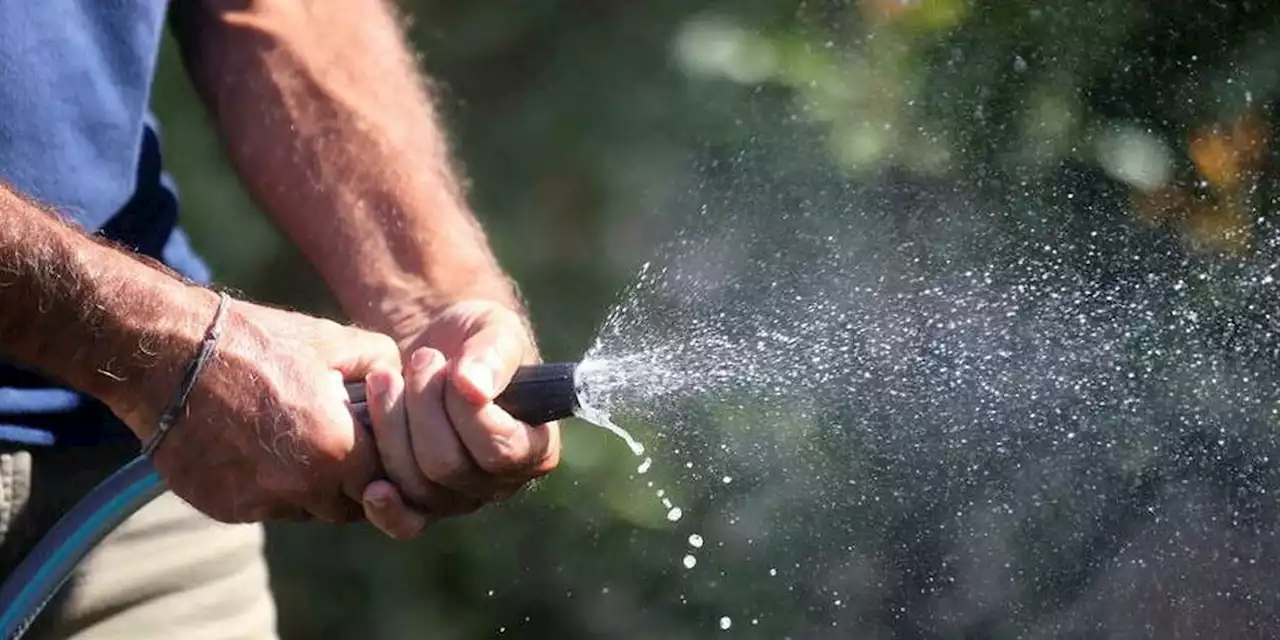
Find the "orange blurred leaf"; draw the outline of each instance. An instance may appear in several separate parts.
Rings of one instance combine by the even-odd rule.
[[[1220,189],[1231,189],[1241,185],[1247,175],[1257,170],[1269,143],[1268,130],[1261,118],[1254,112],[1248,112],[1227,125],[1215,124],[1202,128],[1193,135],[1190,145],[1189,153],[1200,175],[1213,186]]]

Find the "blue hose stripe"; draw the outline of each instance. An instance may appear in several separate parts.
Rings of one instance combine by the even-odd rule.
[[[105,503],[97,512],[90,515],[72,533],[65,541],[60,543],[47,560],[41,564],[30,582],[25,585],[14,602],[24,610],[29,608],[29,603],[42,601],[42,590],[43,585],[51,585],[54,592],[69,577],[70,571],[93,545],[113,528],[120,510],[146,490],[149,478],[144,477],[141,481]]]
[[[98,542],[139,509],[163,493],[166,488],[148,458],[139,457],[115,473],[78,502],[46,535],[0,587],[0,604],[4,610],[0,617],[0,637],[8,639],[19,638],[84,557]]]

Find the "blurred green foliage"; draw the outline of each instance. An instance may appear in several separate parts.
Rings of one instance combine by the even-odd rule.
[[[1082,234],[1099,227],[1098,209],[1122,211],[1126,224],[1156,233],[1190,255],[1242,256],[1256,248],[1259,220],[1273,203],[1272,105],[1280,93],[1280,8],[1271,3],[1114,0],[1073,3],[1027,3],[1010,0],[659,1],[638,3],[538,0],[520,3],[459,3],[404,1],[413,43],[424,56],[479,214],[502,261],[523,285],[548,358],[573,359],[590,346],[595,329],[637,267],[697,212],[701,189],[781,180],[776,173],[715,163],[751,148],[795,175],[860,184],[944,185],[956,207],[987,201]],[[1012,609],[993,609],[944,629],[927,623],[937,588],[909,563],[923,561],[904,550],[898,565],[855,567],[822,586],[823,569],[793,570],[790,557],[754,557],[747,543],[700,554],[712,577],[689,578],[677,569],[686,534],[700,526],[667,522],[648,488],[632,477],[630,454],[605,433],[574,423],[567,426],[565,467],[521,498],[469,519],[445,523],[413,543],[392,543],[362,528],[279,526],[271,530],[271,548],[285,637],[701,637],[717,633],[719,616],[734,611],[734,637],[1004,637],[1038,616],[1057,616],[1053,595],[1031,591]],[[186,226],[220,279],[259,298],[331,315],[336,310],[313,274],[257,211],[238,185],[170,47],[165,50],[154,101],[165,131],[168,161],[183,193]],[[671,449],[698,445],[663,439],[653,477],[693,513],[713,513],[715,500],[772,505],[762,518],[801,524],[816,518],[811,502],[778,505],[776,493],[713,494],[680,480],[677,464],[660,464]],[[904,530],[932,526],[927,513],[906,514],[865,502],[866,512],[840,514],[847,536],[780,541],[777,546],[881,544],[863,520],[895,521]],[[793,445],[812,467],[841,468],[851,484],[892,495],[866,468],[833,452]],[[1023,532],[1034,540],[1068,536],[1098,513],[1065,513],[1065,529]],[[862,603],[848,615],[829,611],[828,587]],[[768,583],[763,567],[786,567],[790,588]],[[779,438],[802,440],[803,425],[779,425]],[[1068,577],[1073,567],[1045,568]],[[1255,628],[1247,618],[1230,629]]]

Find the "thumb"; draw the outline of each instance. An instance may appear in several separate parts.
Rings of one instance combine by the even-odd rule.
[[[400,371],[402,367],[399,348],[395,341],[388,336],[352,327],[346,327],[324,345],[322,350],[328,366],[342,374],[343,381],[363,381],[373,370],[385,370]]]
[[[352,327],[341,327],[338,331],[328,334],[319,348],[320,355],[331,370],[337,372],[343,381],[363,381],[368,374],[376,370],[400,371],[401,367],[398,346],[390,337]],[[359,423],[358,415],[348,412],[347,417],[351,426],[352,447],[345,459],[346,467],[343,477],[343,493],[357,504],[362,503],[362,495],[369,484],[384,475],[378,450],[371,433]]]
[[[371,433],[360,425],[354,423],[352,433],[354,438],[351,450],[344,461],[344,468],[342,488],[345,495],[356,503],[362,503],[364,493],[369,484],[385,476],[376,443]]]

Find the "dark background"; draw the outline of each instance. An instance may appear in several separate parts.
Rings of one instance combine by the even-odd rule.
[[[471,201],[504,264],[523,286],[548,359],[577,359],[638,267],[694,219],[708,192],[743,195],[733,212],[759,221],[811,203],[802,194],[859,192],[861,206],[896,224],[897,241],[923,227],[936,246],[947,226],[996,217],[1012,231],[993,242],[999,254],[1091,240],[1100,283],[1124,282],[1136,269],[1164,275],[1202,266],[1212,276],[1187,304],[1211,311],[1222,353],[1244,344],[1252,358],[1185,373],[1198,381],[1243,376],[1269,390],[1272,295],[1242,292],[1232,269],[1244,263],[1269,273],[1275,196],[1274,102],[1280,93],[1280,6],[1274,3],[1110,0],[1039,4],[1014,0],[676,1],[541,0],[469,3],[402,1],[426,70],[438,83],[447,127],[472,187]],[[1167,421],[1178,438],[1134,438],[1130,457],[1079,450],[1068,456],[1027,452],[1018,462],[1044,491],[1013,506],[964,492],[972,477],[946,471],[974,456],[930,458],[939,473],[926,477],[904,457],[877,458],[855,440],[792,448],[792,458],[753,458],[774,474],[732,496],[734,505],[787,503],[727,530],[718,519],[728,498],[681,477],[680,436],[653,441],[656,476],[678,495],[689,516],[673,524],[633,473],[635,461],[620,443],[576,420],[566,425],[564,466],[535,490],[475,517],[443,524],[412,543],[391,543],[363,527],[283,526],[271,528],[270,549],[286,638],[685,637],[1273,637],[1280,628],[1276,579],[1274,402],[1261,392],[1209,417],[1199,406],[1144,414],[1129,433],[1162,434]],[[169,47],[155,93],[171,167],[183,193],[186,225],[220,280],[261,299],[331,315],[335,309],[318,281],[243,194]],[[807,500],[791,473],[812,473],[821,456],[823,479],[879,474],[839,500]],[[694,573],[679,567],[689,532],[740,542],[706,548]],[[706,429],[733,430],[707,407]],[[823,216],[855,215],[816,199]],[[1021,481],[1005,475],[996,489]]]

